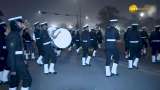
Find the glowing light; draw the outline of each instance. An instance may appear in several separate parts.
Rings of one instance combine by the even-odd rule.
[[[143,13],[142,11],[140,14],[140,17],[144,17],[145,15],[144,11]]]
[[[135,4],[131,4],[129,7],[129,12],[132,13],[137,13],[138,9],[138,6]]]
[[[38,14],[42,14],[42,13],[39,9]]]
[[[87,16],[85,16],[85,19],[88,20],[90,18]]]
[[[155,14],[157,10],[155,6],[151,6],[149,10],[148,11],[148,16],[153,16]]]
[[[146,5],[141,9],[146,12],[147,16],[152,17],[157,11],[157,10],[156,6],[152,5]]]

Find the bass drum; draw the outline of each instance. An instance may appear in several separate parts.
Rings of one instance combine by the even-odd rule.
[[[56,48],[60,48],[63,49],[69,47],[72,41],[72,37],[70,32],[69,31],[69,30],[62,28],[56,29],[52,27],[51,26],[48,30],[50,33],[51,39],[53,40],[53,44]],[[56,38],[52,37],[54,36],[58,36]]]

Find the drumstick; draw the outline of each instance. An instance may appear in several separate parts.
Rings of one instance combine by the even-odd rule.
[[[53,38],[54,39],[58,37],[58,36],[61,32],[60,30],[57,34],[57,35],[52,34],[54,35],[52,36]]]

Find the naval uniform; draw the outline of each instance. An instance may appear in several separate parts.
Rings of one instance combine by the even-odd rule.
[[[128,54],[129,52],[128,51],[129,47],[129,43],[127,39],[127,36],[130,29],[131,31],[131,28],[128,28],[126,32],[124,34],[124,38],[125,48],[125,52]],[[128,59],[128,55],[127,56]]]
[[[44,74],[53,73],[53,74],[57,74],[57,72],[55,70],[55,64],[57,60],[56,53],[54,51],[54,47],[51,42],[52,42],[52,41],[49,35],[47,28],[48,28],[48,24],[46,23],[45,23],[41,24],[41,26],[42,30],[40,35],[40,39],[43,45],[42,49],[44,52],[42,56],[44,57],[43,64],[44,62]]]
[[[75,33],[75,42],[77,54],[79,52],[81,44],[80,33],[81,32],[77,31]]]
[[[29,32],[25,31],[28,29],[25,29],[22,36],[23,37],[24,49],[26,52],[26,59],[28,60],[29,59],[33,59],[34,55],[33,43],[32,45],[33,41],[33,40],[30,35]],[[30,55],[32,58],[29,58]]]
[[[149,37],[147,32],[143,30],[141,31],[140,32],[140,37],[142,42],[143,52],[144,56],[145,55],[147,51],[146,50],[148,46],[148,42],[147,42]]]
[[[152,31],[149,39],[150,40],[150,44],[152,51],[152,63],[156,63],[156,62],[160,61],[160,30],[159,32],[160,29],[157,27],[155,31]]]
[[[96,33],[96,30],[91,30],[90,35],[90,46],[92,50],[92,56],[95,56],[96,55],[96,51],[98,48],[98,41]]]
[[[119,52],[117,46],[117,40],[121,39],[120,38],[118,30],[114,27],[113,26],[109,26],[111,27],[108,27],[105,33],[106,47],[106,54],[107,58],[106,62],[106,66],[109,66],[112,60],[111,59],[112,54],[114,59],[115,61],[113,62],[118,64],[119,60]]]
[[[90,45],[90,34],[88,30],[84,30],[84,32],[83,30],[81,35],[82,45],[82,52],[83,50],[82,54],[83,52],[82,59],[82,64],[83,66],[88,65],[90,65],[91,55],[89,51]]]
[[[102,45],[103,38],[101,30],[98,30],[97,34],[96,37],[97,35],[98,45],[100,49],[101,47],[101,43]]]
[[[19,84],[21,81],[22,79],[22,86],[23,86],[21,90],[28,90],[31,85],[32,79],[25,63],[25,58],[23,54],[24,54],[23,51],[23,47],[24,49],[23,45],[22,36],[21,38],[20,33],[21,29],[16,25],[16,21],[10,21],[11,31],[8,35],[7,38],[7,45],[8,53],[7,62],[11,70],[11,73],[14,72],[17,74],[11,74],[9,82],[9,86],[11,90],[13,89],[14,90],[19,86]]]
[[[114,75],[118,75],[117,70],[118,65],[120,57],[119,56],[119,51],[117,45],[117,41],[120,40],[120,36],[118,31],[115,27],[111,25],[112,26],[108,26],[106,29],[105,36],[105,40],[106,54],[106,68],[105,66],[106,70],[106,76],[109,77],[112,75],[110,74]],[[113,58],[113,62],[114,60],[112,67],[110,72],[110,65],[112,61]]]
[[[5,29],[4,27],[7,27],[5,23],[2,24],[1,22],[0,27],[0,83],[3,82],[3,83],[7,83],[8,81],[9,68],[7,64],[7,59],[8,51],[6,45],[6,35],[4,34],[6,30]]]
[[[140,31],[140,37],[142,40],[142,44],[144,48],[147,48],[148,47],[147,40],[149,37],[146,31]]]
[[[43,51],[42,49],[43,45],[40,39],[40,35],[41,31],[37,29],[34,30],[34,34],[36,42],[36,43],[38,50],[39,55],[42,55]]]
[[[35,26],[34,35],[34,37],[38,51],[39,56],[37,60],[37,64],[38,64],[42,65],[43,63],[43,56],[42,56],[44,52],[42,48],[43,46],[43,44],[40,38],[40,34],[41,32],[39,23],[37,23],[33,26]],[[38,27],[40,28],[37,28]]]
[[[48,30],[42,30],[41,32],[40,39],[43,44],[42,50],[45,52],[43,53],[44,59],[44,64],[47,64],[51,62],[54,63],[56,63],[56,53],[54,52],[54,48],[51,43],[52,40],[51,39],[49,36],[48,32],[46,31]]]
[[[138,26],[134,26],[133,24],[132,28],[128,33],[126,37],[128,42],[129,42],[129,52],[130,54],[128,62],[128,68],[130,69],[134,68],[132,67],[138,68],[138,65],[140,57],[141,57],[142,43],[140,36],[140,34],[138,30]]]

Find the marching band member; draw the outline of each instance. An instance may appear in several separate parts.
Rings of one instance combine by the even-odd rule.
[[[140,31],[140,36],[142,40],[143,50],[142,54],[143,52],[143,55],[146,55],[148,44],[148,38],[149,38],[148,34],[146,30],[146,27],[142,27],[142,29]]]
[[[23,32],[23,36],[22,34],[23,39],[25,52],[26,60],[33,59],[35,59],[35,57],[33,49],[33,40],[30,35],[29,33],[29,29],[27,27]],[[30,55],[31,57],[32,58],[29,57]]]
[[[110,77],[112,75],[118,76],[116,75],[118,75],[117,70],[118,65],[120,57],[119,59],[119,51],[117,47],[117,42],[121,41],[120,40],[120,36],[118,31],[115,27],[116,24],[118,20],[117,19],[113,19],[111,20],[110,21],[110,27],[109,25],[106,29],[105,36],[105,40],[106,54],[106,58],[107,56],[106,61],[106,67],[105,65],[106,73],[106,77]],[[112,60],[111,59],[112,56],[114,60],[112,67],[112,69],[110,65]]]
[[[11,74],[9,82],[9,90],[16,90],[19,85],[22,79],[22,85],[21,90],[29,90],[29,88],[31,85],[32,79],[29,72],[27,68],[27,62],[25,61],[23,50],[24,46],[23,48],[22,35],[23,31],[25,28],[24,21],[23,23],[23,18],[21,16],[12,18],[9,19],[11,31],[8,35],[7,38],[7,43],[8,55],[7,60],[8,64],[11,69]]]
[[[129,44],[128,40],[126,36],[127,36],[129,31],[131,30],[131,26],[130,26],[126,29],[128,30],[124,33],[124,37],[125,49],[125,58],[128,59],[129,57]]]
[[[160,25],[156,25],[158,26],[155,26],[155,30],[151,32],[150,39],[150,45],[152,49],[152,63],[155,63],[160,62]]]
[[[97,29],[97,34],[98,46],[100,49],[102,47],[103,37],[102,33],[100,29]]]
[[[90,33],[90,41],[91,49],[93,49],[92,52],[92,56],[95,57],[96,55],[96,54],[98,47],[98,42],[96,34],[96,30],[92,29]]]
[[[55,51],[54,53],[54,48],[51,43],[51,39],[48,32],[48,24],[46,23],[41,23],[41,26],[42,30],[40,35],[40,39],[43,44],[43,47],[42,48],[44,52],[43,55],[44,53],[43,57],[44,55],[44,62],[43,60],[44,66],[44,74],[53,73],[53,74],[57,74],[56,70],[55,72],[55,67],[56,61],[57,59]],[[55,38],[58,36],[53,37]],[[59,34],[58,32],[57,36]]]
[[[80,35],[80,31],[76,30],[78,31],[75,31],[75,42],[76,48],[76,52],[79,53],[81,46],[81,40]]]
[[[132,24],[132,29],[130,30],[129,31],[126,37],[129,43],[128,42],[129,46],[129,52],[130,54],[128,62],[128,68],[130,69],[134,69],[132,68],[138,69],[138,65],[140,57],[141,57],[142,43],[140,36],[140,34],[138,28],[138,24]]]
[[[5,84],[9,83],[8,82],[8,80],[9,68],[7,64],[7,59],[8,51],[6,45],[6,38],[7,26],[5,22],[0,22],[0,83]]]
[[[37,60],[37,64],[42,65],[43,65],[43,55],[42,57],[43,53],[43,48],[42,50],[43,45],[40,39],[40,35],[41,31],[40,23],[39,22],[35,22],[37,23],[34,23],[34,37],[38,51],[39,56]]]
[[[83,29],[81,36],[82,42],[82,49],[83,53],[82,58],[82,66],[86,66],[86,65],[90,66],[90,64],[91,56],[89,52],[90,44],[90,39],[89,26],[85,26]]]

